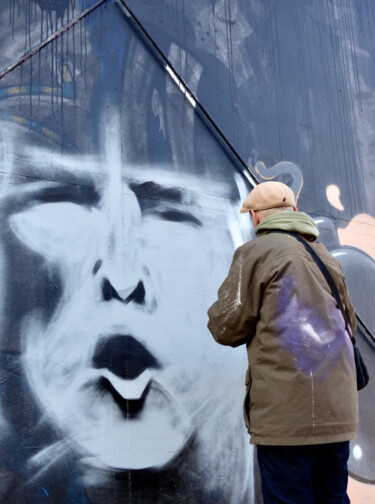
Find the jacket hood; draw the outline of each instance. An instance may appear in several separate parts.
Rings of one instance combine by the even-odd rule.
[[[310,241],[314,241],[319,237],[319,232],[315,223],[310,216],[303,212],[289,211],[291,212],[279,212],[263,219],[256,228],[255,232],[257,235],[267,231],[276,229],[295,232],[304,236]]]

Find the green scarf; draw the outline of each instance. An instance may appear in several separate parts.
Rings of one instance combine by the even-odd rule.
[[[303,212],[285,211],[273,214],[263,219],[258,225],[255,230],[255,233],[257,234],[270,230],[277,229],[295,232],[304,236],[311,241],[315,241],[319,237],[319,232],[312,218]]]

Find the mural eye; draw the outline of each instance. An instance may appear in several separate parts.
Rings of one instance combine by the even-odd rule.
[[[201,226],[203,225],[201,221],[189,212],[172,209],[166,209],[168,210],[156,211],[152,212],[158,216],[162,219],[167,221],[176,222],[180,222],[191,223],[197,226]]]
[[[73,246],[81,243],[94,227],[94,221],[97,220],[97,211],[93,210],[88,210],[85,206],[67,202],[49,203],[35,205],[28,209],[12,215],[9,220],[9,225],[19,240],[31,249],[43,254],[44,256],[60,254]]]

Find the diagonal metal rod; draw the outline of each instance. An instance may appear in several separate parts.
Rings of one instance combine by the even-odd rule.
[[[252,172],[231,143],[211,116],[199,101],[196,96],[184,80],[161,50],[157,44],[132,11],[124,0],[114,0],[125,14],[133,23],[137,29],[137,31],[153,50],[156,55],[181,91],[190,103],[199,113],[204,120],[211,128],[227,152],[234,161],[237,166],[246,177],[249,182],[254,186],[259,183],[258,179]]]
[[[44,41],[34,48],[22,56],[19,60],[5,68],[0,74],[0,80],[16,68],[21,65],[42,49],[52,41],[58,37],[78,22],[84,17],[102,4],[108,0],[99,0],[97,3],[81,12],[78,16],[62,27],[51,35]]]

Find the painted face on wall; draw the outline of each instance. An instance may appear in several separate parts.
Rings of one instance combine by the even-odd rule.
[[[59,429],[87,465],[120,469],[139,469],[167,466],[196,438],[202,447],[215,436],[224,411],[228,414],[228,401],[223,403],[222,396],[226,394],[237,419],[242,399],[242,366],[238,364],[239,354],[226,352],[213,341],[206,329],[206,310],[216,293],[218,281],[227,271],[234,246],[234,230],[238,209],[222,196],[223,183],[218,197],[214,183],[186,174],[176,175],[165,169],[126,166],[121,160],[113,131],[109,132],[103,160],[53,155],[40,149],[24,149],[34,177],[33,182],[17,185],[17,192],[24,200],[24,206],[9,217],[9,225],[20,244],[43,259],[44,268],[58,273],[62,292],[52,316],[46,321],[38,309],[30,311],[22,320],[23,365],[30,386],[44,413]],[[217,373],[225,364],[225,374]],[[234,184],[225,190],[233,193]]]

